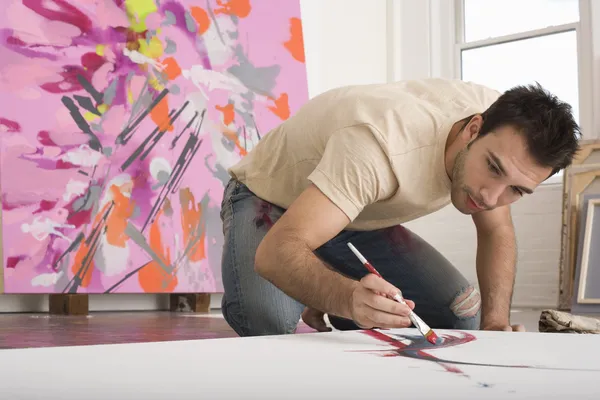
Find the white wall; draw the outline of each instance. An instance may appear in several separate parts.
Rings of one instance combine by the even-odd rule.
[[[435,76],[451,77],[454,73],[453,46],[454,41],[453,0],[301,0],[309,91],[311,96],[341,85],[367,83]],[[559,250],[560,242],[561,185],[550,185],[542,188],[532,196],[514,206],[514,217],[519,245],[519,264],[513,306],[553,307],[557,304]],[[470,220],[449,207],[434,214],[408,224],[410,228],[434,245],[471,280],[475,283],[475,233]],[[166,309],[168,304],[166,296],[154,295],[92,295],[90,299],[90,310],[121,309],[125,310]],[[595,65],[594,94],[595,127],[600,130],[600,81],[597,77],[600,71],[600,2],[595,2],[590,14],[596,23],[589,23],[596,27],[593,44]],[[43,296],[0,295],[0,312],[15,311],[47,311],[47,299]],[[213,296],[212,307],[219,307],[219,296]]]

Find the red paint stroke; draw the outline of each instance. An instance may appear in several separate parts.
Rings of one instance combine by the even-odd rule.
[[[39,131],[37,135],[37,139],[39,143],[45,146],[57,146],[57,145],[50,137],[50,135],[48,131],[42,130],[43,131]]]
[[[509,365],[465,362],[443,359],[434,356],[424,351],[456,346],[463,345],[476,340],[474,335],[464,332],[458,332],[461,336],[455,336],[447,334],[441,336],[444,341],[438,345],[433,345],[420,335],[404,335],[394,334],[388,335],[378,331],[373,330],[361,331],[361,332],[378,340],[389,344],[396,348],[393,350],[376,350],[367,352],[374,353],[383,352],[383,357],[393,357],[400,356],[427,361],[436,362],[448,372],[461,374],[466,377],[470,377],[461,371],[456,365],[462,365],[484,367],[513,368],[522,368],[543,370],[582,371],[600,371],[596,369],[551,367],[519,365]],[[407,344],[400,340],[408,340],[411,344]]]
[[[21,127],[19,123],[5,118],[0,117],[0,132],[4,132],[3,131],[12,133],[21,132]]]
[[[257,215],[254,220],[256,228],[260,228],[264,226],[267,230],[271,228],[274,224],[269,214],[272,210],[272,205],[265,201],[261,201],[259,205],[259,209],[257,211]]]
[[[63,22],[77,27],[84,33],[88,33],[92,27],[92,21],[82,12],[77,8],[63,0],[22,0],[23,5],[29,8],[41,16],[49,20]]]
[[[59,170],[62,169],[69,169],[78,168],[80,167],[67,161],[65,161],[61,159],[59,159],[56,163],[56,164],[55,168]]]
[[[15,257],[13,256],[11,256],[7,257],[6,264],[6,268],[9,269],[7,268],[15,269],[18,263],[26,258],[24,255],[23,255]]]
[[[405,336],[405,338],[410,340],[412,344],[406,344],[401,341],[381,332],[372,330],[362,332],[378,340],[388,343],[397,349],[391,352],[387,351],[384,355],[386,357],[392,357],[401,356],[436,362],[444,368],[448,372],[466,375],[458,368],[452,365],[448,365],[437,358],[422,350],[435,346],[422,337]],[[467,333],[463,333],[463,337],[452,336],[448,335],[442,335],[442,343],[434,347],[437,349],[456,346],[476,340],[475,336]]]
[[[56,205],[58,201],[41,200],[39,206],[40,207],[31,214],[36,214],[40,213],[44,211],[49,211],[53,209]]]
[[[393,244],[401,244],[405,248],[409,250],[414,248],[415,243],[411,236],[411,232],[404,227],[400,225],[395,226],[386,230],[388,236],[388,240]]]

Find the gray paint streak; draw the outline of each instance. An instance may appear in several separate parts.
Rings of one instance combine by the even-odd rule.
[[[196,22],[188,11],[186,11],[185,14],[185,19],[187,30],[193,33],[197,32],[197,24]]]
[[[168,274],[172,274],[171,273],[173,269],[171,266],[167,266],[155,252],[151,249],[142,233],[130,222],[128,222],[125,232],[133,242],[134,242],[148,254],[153,260],[157,262],[160,267]]]
[[[173,41],[167,37],[168,38],[165,38],[166,45],[164,51],[167,54],[172,54],[176,52],[177,48],[177,44]]]
[[[235,54],[240,64],[229,67],[228,71],[243,83],[249,89],[264,96],[274,97],[273,91],[276,85],[276,79],[281,69],[279,65],[274,65],[267,67],[256,67],[250,63],[243,51],[242,45],[237,45],[235,49]]]
[[[164,18],[162,23],[160,24],[163,26],[168,26],[176,24],[176,18],[174,14],[170,11],[169,12],[168,10],[164,12]]]
[[[113,100],[114,100],[116,93],[117,86],[119,79],[117,75],[111,82],[104,92],[103,102],[107,105],[111,105]]]

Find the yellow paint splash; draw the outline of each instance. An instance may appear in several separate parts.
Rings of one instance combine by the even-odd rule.
[[[101,44],[98,44],[96,47],[96,54],[100,56],[104,56],[104,51],[106,46]]]
[[[138,52],[148,57],[153,59],[157,59],[163,55],[164,48],[162,43],[158,37],[154,36],[149,41],[142,39],[138,40],[139,45]]]
[[[148,15],[158,11],[158,9],[154,1],[155,0],[126,0],[125,3],[129,20],[131,25],[130,29],[136,32],[143,32],[147,29],[145,21]]]
[[[83,116],[86,121],[91,122],[96,120],[100,118],[99,116],[91,112],[87,111],[84,114],[83,112]]]
[[[102,114],[106,113],[106,112],[108,109],[108,105],[104,104],[100,104],[99,106],[98,104],[97,110]]]

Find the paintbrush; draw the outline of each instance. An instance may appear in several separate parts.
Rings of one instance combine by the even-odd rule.
[[[435,345],[440,344],[442,341],[437,335],[414,311],[410,310],[409,318],[422,335],[431,343]],[[383,278],[378,272],[366,259],[351,243],[347,243],[348,246],[357,257],[369,271],[369,272],[378,276],[383,279]],[[396,301],[402,304],[407,304],[399,293],[391,297]]]

